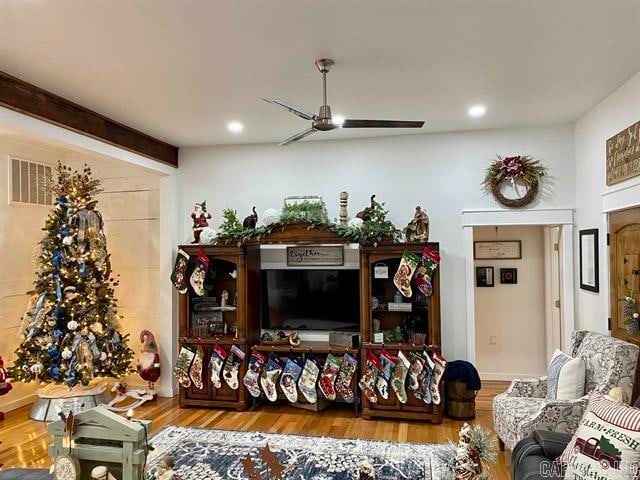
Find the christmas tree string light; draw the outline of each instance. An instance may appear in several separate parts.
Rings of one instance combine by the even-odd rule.
[[[107,251],[101,214],[95,209],[95,196],[101,192],[100,181],[92,177],[90,168],[86,164],[82,171],[76,171],[59,163],[57,167],[57,180],[49,185],[55,197],[55,203],[46,220],[44,228],[45,235],[41,242],[35,286],[20,328],[21,344],[15,351],[16,361],[10,372],[14,380],[24,382],[62,383],[72,387],[78,384],[87,385],[96,377],[121,377],[129,372],[133,351],[127,346],[129,335],[123,335],[119,330],[115,288],[120,283],[111,273],[110,257]]]

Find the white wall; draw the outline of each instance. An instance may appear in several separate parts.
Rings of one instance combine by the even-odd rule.
[[[281,208],[284,196],[314,194],[324,196],[331,218],[338,216],[338,194],[343,190],[350,192],[349,211],[351,216],[367,204],[369,195],[375,192],[378,200],[385,202],[391,219],[399,228],[407,224],[416,205],[422,205],[431,217],[431,241],[440,241],[443,254],[441,270],[442,288],[442,324],[444,353],[451,358],[466,358],[465,287],[465,269],[461,223],[461,210],[476,208],[498,208],[492,198],[483,194],[480,186],[486,165],[495,155],[530,154],[544,161],[555,181],[553,192],[540,200],[538,207],[571,207],[575,201],[573,151],[573,127],[569,125],[554,126],[332,141],[303,142],[286,147],[263,145],[187,148],[180,149],[179,187],[181,200],[178,208],[183,214],[183,241],[190,239],[190,214],[194,202],[206,199],[216,227],[220,224],[221,211],[225,206],[237,209],[241,218],[248,214],[252,205],[256,205],[259,214],[267,208]]]
[[[576,301],[579,328],[607,332],[608,302],[608,250],[606,246],[606,233],[603,223],[603,211],[615,205],[622,207],[640,203],[640,176],[611,187],[606,187],[606,140],[625,128],[640,120],[640,72],[633,77],[578,121],[575,126],[576,186],[576,236],[581,229],[600,228],[600,293],[595,293],[577,288]],[[576,247],[576,285],[579,286],[579,251]]]
[[[476,350],[476,366],[483,380],[510,380],[523,377],[544,375],[546,370],[545,301],[545,286],[544,243],[543,226],[503,226],[499,227],[474,227],[474,241],[522,240],[522,260],[475,260],[475,266],[494,266],[494,287],[475,287]],[[500,268],[517,268],[517,284],[500,284]],[[491,337],[495,337],[495,344],[490,344]]]
[[[159,283],[159,177],[140,167],[74,151],[30,139],[16,139],[9,136],[0,136],[0,353],[7,364],[12,364],[13,352],[20,342],[17,333],[29,296],[25,293],[32,288],[35,275],[34,251],[43,234],[42,227],[49,209],[45,207],[12,203],[8,203],[8,158],[12,155],[25,159],[53,165],[60,159],[72,167],[81,167],[85,162],[90,165],[95,176],[103,179],[104,192],[99,196],[98,208],[105,219],[105,231],[114,273],[120,275],[120,285],[116,291],[123,330],[132,335],[130,346],[137,352],[139,348],[138,333],[143,328],[152,329],[160,337],[157,287]],[[0,410],[9,410],[30,402],[36,386],[16,384],[9,394],[0,398]]]

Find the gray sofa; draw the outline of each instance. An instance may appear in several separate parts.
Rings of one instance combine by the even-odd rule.
[[[564,480],[564,469],[553,462],[563,451],[572,438],[571,434],[546,431],[536,431],[530,436],[525,438],[518,443],[513,450],[511,460],[511,480]]]

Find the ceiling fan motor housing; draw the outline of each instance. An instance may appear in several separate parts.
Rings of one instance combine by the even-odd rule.
[[[313,122],[313,128],[318,130],[325,131],[336,129],[336,125],[332,123],[332,118],[331,107],[328,105],[322,105],[319,110],[319,113],[317,117]]]

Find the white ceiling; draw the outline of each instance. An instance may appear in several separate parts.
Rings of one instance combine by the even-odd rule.
[[[426,131],[445,131],[570,122],[581,116],[640,69],[640,0],[444,0],[440,1],[412,0],[158,0],[154,1],[68,0],[46,1],[0,0],[0,69],[178,146],[278,141],[308,126],[306,122],[259,100],[264,96],[278,97],[315,112],[321,102],[321,78],[312,61],[325,55],[336,59],[336,68],[329,76],[329,102],[335,112],[353,118],[427,120]],[[310,136],[315,139],[409,133],[405,130],[344,130]],[[466,108],[478,102],[487,105],[488,113],[483,119],[469,119]],[[227,131],[226,124],[233,119],[243,122],[246,130],[238,136]]]

